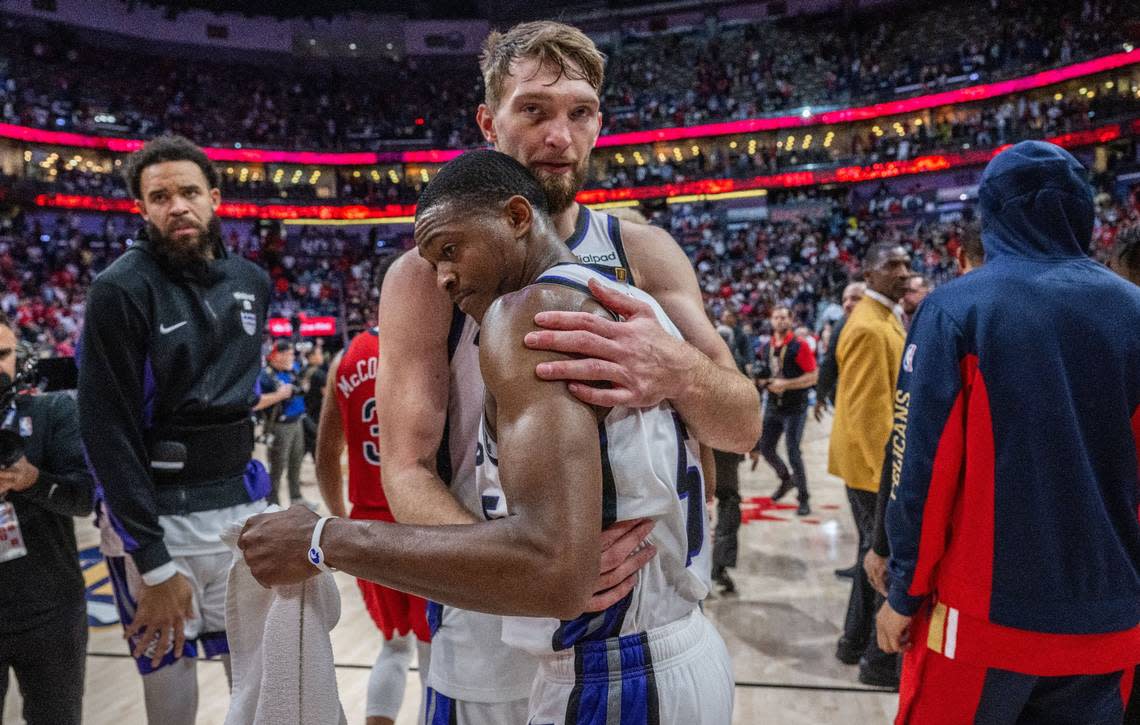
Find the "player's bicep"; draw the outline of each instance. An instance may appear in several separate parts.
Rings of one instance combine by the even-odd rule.
[[[601,470],[599,424],[591,408],[571,396],[562,382],[537,381],[520,385],[498,410],[496,424],[500,478],[513,513],[541,514],[541,522],[558,525],[553,531],[562,532],[564,522],[589,522],[595,536],[600,530],[601,514]]]
[[[336,387],[337,373],[343,354],[339,352],[329,367],[330,374],[327,379],[323,393],[324,404],[321,408],[317,437],[317,450],[318,466],[323,458],[336,456],[337,463],[344,446],[344,433],[340,410],[342,403]]]
[[[706,313],[696,275],[689,259],[668,233],[654,227],[640,226],[627,233],[626,252],[634,269],[637,285],[654,298],[681,332],[684,339],[722,367],[736,369],[735,359],[723,338],[717,334]]]
[[[526,333],[534,329],[533,318],[538,311],[573,307],[554,303],[542,291],[526,290],[523,299],[497,303],[488,312],[481,331],[480,361],[487,389],[494,402],[494,429],[497,444],[500,478],[513,514],[526,517],[536,536],[545,537],[548,544],[556,546],[591,575],[596,573],[601,515],[601,466],[598,412],[572,396],[563,381],[542,381],[533,372],[538,363],[567,357],[558,353],[528,349],[521,342]]]

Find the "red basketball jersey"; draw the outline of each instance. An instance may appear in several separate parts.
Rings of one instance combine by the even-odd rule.
[[[375,399],[375,388],[378,360],[378,334],[375,328],[357,335],[351,342],[336,371],[336,395],[348,449],[349,471],[349,500],[356,506],[388,510],[388,504],[380,481],[379,431]]]

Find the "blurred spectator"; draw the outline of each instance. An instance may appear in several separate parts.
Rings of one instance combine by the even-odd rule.
[[[275,343],[268,357],[268,363],[259,380],[261,393],[272,393],[287,390],[292,394],[283,401],[269,408],[267,414],[266,433],[269,439],[268,444],[271,482],[270,503],[279,504],[279,486],[282,476],[288,475],[289,505],[300,503],[312,507],[301,495],[300,470],[305,451],[303,421],[305,414],[305,405],[295,370],[295,354],[292,343],[286,340],[281,340]]]
[[[726,308],[721,314],[719,323],[716,328],[718,333],[724,339],[732,354],[738,368],[742,373],[749,374],[751,365],[754,355],[748,335],[734,311]]]
[[[915,274],[907,281],[907,291],[899,302],[902,309],[902,321],[905,329],[909,330],[912,319],[919,306],[931,290],[931,286],[927,279],[919,274]]]
[[[328,373],[323,345],[318,341],[306,350],[304,354],[305,364],[299,375],[299,382],[304,399],[305,411],[304,421],[305,441],[305,451],[311,455],[315,464],[317,431]]]
[[[830,328],[824,357],[820,367],[819,377],[816,388],[817,395],[813,415],[817,422],[821,422],[823,412],[829,403],[833,404],[838,380],[838,365],[835,352],[837,350],[841,332],[852,311],[865,294],[866,286],[864,282],[852,282],[844,288],[842,296],[842,306],[843,316]]]
[[[718,586],[721,594],[731,594],[736,592],[736,585],[727,569],[736,567],[738,555],[738,535],[741,522],[739,483],[739,467],[744,458],[743,454],[714,450],[715,474],[715,496],[717,503],[716,525],[713,537],[712,571],[711,578]]]
[[[1120,232],[1117,236],[1110,263],[1110,267],[1122,277],[1140,286],[1140,224],[1133,224]]]
[[[779,480],[778,487],[771,496],[773,501],[778,501],[794,488],[798,493],[797,516],[810,515],[809,496],[805,469],[800,446],[806,420],[809,390],[817,383],[818,371],[815,356],[807,341],[793,332],[793,319],[789,308],[780,304],[771,311],[772,338],[759,354],[759,370],[757,384],[765,390],[763,434],[752,454],[754,471],[758,454],[762,455],[775,472]],[[791,471],[778,454],[776,449],[780,436],[784,436]]]

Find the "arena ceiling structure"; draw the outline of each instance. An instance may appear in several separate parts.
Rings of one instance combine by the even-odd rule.
[[[318,3],[307,0],[125,0],[129,4],[139,4],[165,8],[174,15],[181,11],[200,10],[282,18],[325,18],[348,13],[400,14],[415,19],[485,19],[493,21],[512,21],[526,19],[559,17],[565,15],[570,6],[563,0],[414,0],[322,0]],[[659,0],[588,0],[572,4],[573,12],[577,14],[594,10],[614,10],[641,7],[649,8],[690,9],[699,6],[717,6],[720,2],[663,2]]]

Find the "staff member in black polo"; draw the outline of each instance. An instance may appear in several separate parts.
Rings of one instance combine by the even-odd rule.
[[[776,473],[781,482],[771,498],[776,502],[794,488],[798,491],[797,515],[804,516],[810,514],[809,496],[804,465],[800,448],[808,406],[808,389],[817,384],[818,372],[815,357],[806,341],[794,335],[792,314],[788,307],[779,304],[771,311],[772,339],[760,353],[762,368],[766,367],[768,375],[757,382],[767,391],[762,436],[753,454],[760,453]],[[785,436],[791,471],[777,453],[776,448],[781,435]]]
[[[219,535],[232,521],[264,510],[270,482],[263,466],[250,458],[255,444],[251,410],[278,402],[282,396],[255,393],[270,291],[269,276],[250,261],[228,253],[220,238],[218,174],[202,150],[184,138],[169,136],[152,140],[127,160],[125,177],[147,225],[146,239],[135,244],[94,280],[89,291],[79,357],[79,420],[84,446],[94,474],[100,502],[101,539],[120,614],[141,675],[150,724],[191,725],[197,717],[197,681],[194,662],[198,649],[229,662],[225,633],[225,588],[232,557]]]
[[[23,697],[23,719],[30,725],[72,725],[81,721],[87,634],[84,578],[79,567],[72,517],[91,514],[94,483],[86,467],[79,435],[75,402],[65,394],[21,394],[0,412],[0,420],[10,420],[23,440],[24,454],[9,466],[0,469],[0,499],[12,504],[26,554],[8,559],[0,542],[0,711],[5,700],[9,668],[13,669]],[[0,393],[11,389],[16,373],[16,336],[8,319],[0,311]]]

